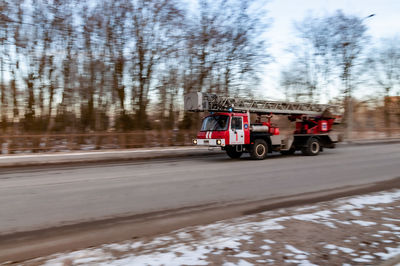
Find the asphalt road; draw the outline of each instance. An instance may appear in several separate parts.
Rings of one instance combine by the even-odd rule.
[[[247,158],[232,160],[222,155],[172,159],[157,159],[144,162],[135,162],[113,163],[83,166],[39,167],[0,169],[0,234],[4,234],[109,218],[119,216],[139,214],[162,210],[207,204],[213,205],[253,201],[343,187],[372,183],[392,179],[400,176],[400,144],[351,146],[325,151],[317,157],[306,157],[299,154],[292,156],[273,155],[263,161],[254,161]]]

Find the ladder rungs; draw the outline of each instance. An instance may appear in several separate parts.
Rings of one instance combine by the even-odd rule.
[[[294,114],[321,115],[325,110],[330,109],[331,112],[335,113],[339,113],[339,107],[331,105],[325,104],[301,103],[293,102],[259,100],[240,98],[221,96],[214,94],[210,94],[198,92],[196,93],[189,93],[185,95],[185,110],[190,111],[226,111],[230,110],[238,112],[267,113],[282,114],[288,114],[286,115]]]

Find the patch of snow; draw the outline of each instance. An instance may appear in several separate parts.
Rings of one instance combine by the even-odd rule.
[[[321,222],[321,224],[323,224],[331,228],[337,228],[333,223],[329,222]]]
[[[381,207],[371,207],[370,205],[369,209],[371,210],[378,211],[382,211],[385,209]]]
[[[108,248],[114,250],[122,252],[124,252],[128,251],[131,247],[131,245],[127,244],[118,244],[112,243],[114,244],[109,244],[103,245],[104,248]]]
[[[289,245],[285,245],[285,248],[294,253],[299,254],[305,254],[309,255],[309,253],[302,251],[298,249],[293,246]]]
[[[370,255],[364,255],[362,256],[361,257],[361,258],[373,260],[371,259],[374,259],[374,257]]]
[[[149,243],[148,243],[145,245],[152,246],[162,245],[164,242],[173,240],[173,238],[165,236],[161,237],[158,237],[154,239]]]
[[[332,244],[328,244],[324,246],[324,248],[331,249],[337,249],[337,246]]]
[[[130,245],[131,250],[132,249],[135,249],[143,245],[142,241],[137,241],[139,242],[135,242]]]
[[[296,212],[300,212],[308,210],[313,210],[318,208],[320,206],[305,206],[307,207],[302,207],[295,209]]]
[[[267,239],[263,240],[263,241],[269,244],[275,244],[276,242],[272,240]]]
[[[87,250],[75,251],[70,253],[62,254],[56,254],[56,258],[48,260],[42,265],[48,266],[61,265],[61,266],[65,265],[65,261],[70,261],[74,265],[84,263],[82,264],[86,264],[92,262],[97,262],[102,261],[105,259],[111,259],[112,257],[111,255],[105,252],[100,249],[85,249]]]
[[[347,204],[345,204],[337,208],[336,209],[336,210],[341,211],[347,211],[354,210],[355,206],[353,205]]]
[[[382,224],[383,226],[391,228],[391,229],[396,231],[400,231],[400,226],[397,226],[393,224]]]
[[[371,261],[372,260],[361,258],[357,258],[353,259],[354,262],[363,263],[370,263]]]
[[[313,222],[316,223],[323,224],[331,228],[337,228],[334,224],[328,221],[321,221],[321,217],[322,219],[326,219],[330,218],[331,215],[334,214],[332,211],[326,210],[324,211],[320,211],[312,213],[302,214],[293,215],[292,218],[297,220]]]
[[[277,230],[281,230],[286,228],[278,223],[278,222],[285,221],[289,219],[289,217],[279,217],[281,218],[268,219],[257,223],[257,227],[258,225],[260,227],[259,231]]]
[[[327,218],[330,217],[330,214],[334,214],[332,212],[328,211],[322,211],[318,212],[305,214],[300,214],[292,216],[292,218],[299,220],[308,221],[314,221],[319,219],[323,217],[323,218]]]
[[[374,222],[366,221],[358,220],[354,220],[351,222],[358,224],[362,226],[367,226],[376,225],[376,223]]]
[[[102,260],[102,258],[94,257],[86,257],[84,258],[80,258],[76,259],[73,261],[73,265],[77,265],[81,264],[86,265],[89,263],[94,263],[100,261],[98,260]]]
[[[306,259],[307,259],[307,256],[303,254],[299,254],[297,255],[293,258],[301,260]]]
[[[383,234],[392,234],[392,232],[390,231],[378,231],[378,233]]]
[[[109,265],[115,266],[130,265],[151,265],[155,266],[162,265],[168,266],[181,265],[208,265],[209,263],[205,260],[206,258],[205,254],[209,253],[210,250],[204,247],[200,246],[193,250],[186,246],[181,245],[178,249],[173,250],[173,249],[168,252],[155,252],[151,254],[139,255],[132,255],[121,259],[117,259],[113,261],[100,264],[98,264],[102,266]],[[184,255],[179,256],[174,252],[180,252]]]
[[[250,263],[245,260],[241,259],[241,261],[240,259],[236,265],[236,263],[226,262],[222,265],[225,266],[252,266],[255,264]]]
[[[244,251],[235,255],[234,256],[234,257],[249,258],[259,257],[259,255],[256,255],[248,252],[248,251]]]
[[[287,263],[291,263],[295,264],[299,266],[318,266],[314,264],[313,264],[307,260],[296,260],[290,259],[292,260],[286,260],[283,262]]]
[[[239,238],[241,238],[241,240],[249,241],[250,240],[254,237],[250,235],[243,235]]]
[[[351,210],[350,213],[354,216],[362,216],[361,212],[356,210]]]
[[[299,264],[299,266],[319,266],[317,265],[312,263],[307,260],[302,260]]]
[[[346,221],[342,221],[336,220],[336,222],[342,224],[347,225],[351,225],[351,222]]]
[[[381,204],[387,204],[391,203],[400,198],[400,190],[395,190],[397,191],[389,192],[384,192],[373,195],[366,195],[354,197],[346,199],[343,200],[344,203],[347,203],[352,205],[359,209],[365,207],[365,206]]]
[[[177,235],[178,238],[183,239],[188,239],[192,238],[192,235],[186,232],[181,231],[181,233],[180,231]]]
[[[262,254],[265,256],[270,256],[271,254],[271,252],[269,251],[267,251]]]
[[[266,250],[267,250],[271,248],[269,245],[264,245],[259,248]]]
[[[341,247],[331,244],[328,244],[324,246],[324,248],[331,249],[336,249],[342,251],[342,252],[350,254],[354,252],[354,250],[349,248]]]
[[[384,217],[381,219],[385,220],[390,221],[400,222],[400,219],[396,219]]]
[[[354,252],[354,250],[350,248],[340,247],[338,247],[339,250],[345,253],[351,254],[350,253]]]
[[[398,255],[400,255],[400,246],[399,246],[396,248],[386,247],[387,253],[379,252],[380,253],[375,253],[375,255],[381,257],[382,260],[387,260]]]
[[[234,239],[227,237],[223,237],[219,238],[216,238],[212,240],[214,241],[210,241],[209,245],[215,248],[219,249],[223,250],[221,249],[229,248],[234,250],[238,250],[238,249],[241,245],[241,243],[237,240],[239,239]]]

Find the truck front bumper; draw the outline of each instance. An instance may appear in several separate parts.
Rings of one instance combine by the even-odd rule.
[[[218,147],[224,147],[225,145],[225,139],[193,139],[192,141],[193,145],[203,146]]]

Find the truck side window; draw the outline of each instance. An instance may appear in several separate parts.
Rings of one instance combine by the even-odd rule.
[[[242,128],[242,117],[232,117],[231,124],[231,129],[237,130],[241,130]]]

